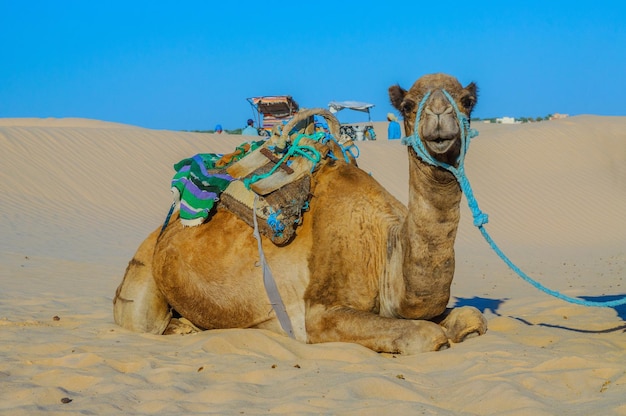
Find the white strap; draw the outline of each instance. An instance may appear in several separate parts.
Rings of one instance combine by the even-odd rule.
[[[273,275],[266,261],[262,247],[262,242],[258,227],[256,212],[256,203],[259,195],[255,195],[253,206],[254,236],[257,240],[261,266],[263,269],[263,278],[265,289],[282,328],[291,338],[295,338],[290,320],[274,279]]]

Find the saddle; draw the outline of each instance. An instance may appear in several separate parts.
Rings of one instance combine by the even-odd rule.
[[[175,167],[181,165],[185,168],[185,161],[194,161],[200,166],[179,170],[172,182],[172,190],[180,202],[180,221],[186,226],[194,226],[206,222],[217,209],[231,212],[253,227],[255,214],[260,233],[279,246],[287,244],[294,238],[303,213],[307,210],[313,184],[313,172],[330,161],[341,157],[348,163],[356,164],[356,157],[352,151],[355,146],[350,140],[337,141],[339,130],[339,122],[331,113],[323,109],[302,110],[284,126],[276,125],[269,140],[243,144],[233,153],[216,157],[198,155],[180,162]],[[328,123],[328,131],[315,126],[315,116],[322,116]]]

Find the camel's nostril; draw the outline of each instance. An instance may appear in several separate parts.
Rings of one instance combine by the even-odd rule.
[[[432,94],[428,103],[425,109],[425,111],[429,112],[434,115],[440,116],[444,114],[448,114],[452,111],[452,107],[447,99],[441,90],[435,90]]]

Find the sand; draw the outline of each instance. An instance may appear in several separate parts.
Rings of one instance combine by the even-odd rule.
[[[78,119],[0,119],[0,415],[110,414],[175,415],[201,414],[482,415],[626,415],[626,307],[594,308],[572,305],[543,294],[517,277],[494,255],[477,231],[464,204],[457,243],[457,269],[450,305],[473,305],[482,309],[489,321],[489,333],[440,352],[408,356],[378,354],[357,345],[342,343],[307,345],[263,330],[221,330],[186,336],[160,336],[132,333],[113,324],[112,298],[130,258],[142,240],[163,221],[171,202],[169,187],[174,162],[200,152],[229,152],[243,137],[152,130],[102,121]],[[551,288],[572,295],[604,300],[626,293],[626,117],[579,116],[526,125],[474,125],[482,134],[472,142],[465,166],[480,207],[491,216],[486,228],[508,256],[529,274]],[[401,142],[384,140],[385,123],[377,123],[379,141],[360,143],[360,164],[404,203],[407,198],[407,155]]]

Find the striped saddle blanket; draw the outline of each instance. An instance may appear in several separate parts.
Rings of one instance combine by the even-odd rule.
[[[175,200],[179,201],[181,223],[185,226],[195,226],[203,223],[208,219],[220,198],[221,194],[235,179],[226,172],[227,167],[239,160],[251,151],[262,145],[264,141],[243,142],[234,152],[226,155],[210,153],[197,154],[190,158],[184,159],[174,165],[175,174],[171,182],[171,187]]]
[[[265,159],[267,163],[246,177],[236,179],[226,170],[267,142],[261,141],[243,143],[231,154],[223,154],[203,153],[183,160],[174,165],[176,172],[171,182],[171,188],[175,199],[179,204],[179,215],[182,226],[197,226],[208,220],[219,209],[225,209],[235,214],[254,228],[253,208],[256,204],[256,214],[259,231],[277,245],[284,245],[293,239],[296,227],[300,224],[302,211],[306,209],[310,191],[310,175],[297,177],[293,174],[293,180],[278,189],[260,196],[243,183],[251,176],[267,173],[275,163],[270,159]]]

